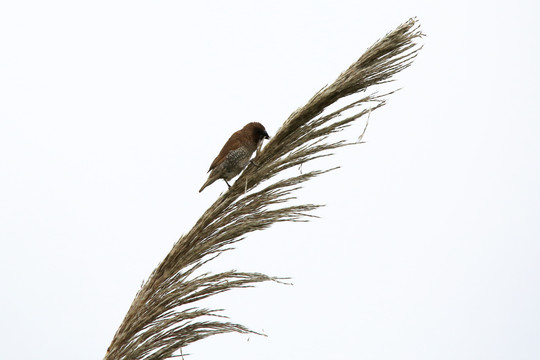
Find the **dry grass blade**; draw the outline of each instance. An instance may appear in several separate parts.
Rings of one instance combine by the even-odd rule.
[[[259,282],[282,280],[264,274],[229,271],[224,273],[195,275],[203,265],[228,249],[230,245],[243,239],[247,233],[264,229],[279,221],[305,221],[319,205],[284,205],[304,182],[327,171],[314,171],[279,180],[271,179],[283,171],[317,158],[330,155],[330,151],[351,144],[344,141],[328,142],[329,136],[342,130],[359,118],[384,105],[387,95],[371,94],[349,102],[336,111],[326,114],[322,113],[336,101],[365,90],[371,86],[391,81],[391,77],[409,66],[421,48],[416,41],[422,34],[415,19],[410,19],[374,44],[332,84],[322,89],[304,106],[291,115],[255,159],[258,166],[250,165],[227,192],[220,196],[210,208],[204,213],[191,230],[177,241],[170,252],[142,286],[114,337],[104,359],[168,359],[188,344],[211,335],[228,332],[254,333],[242,325],[221,321],[216,311],[193,307],[194,302],[231,289],[251,286]]]

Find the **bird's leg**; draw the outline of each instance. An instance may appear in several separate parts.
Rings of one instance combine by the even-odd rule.
[[[249,160],[251,161],[249,162],[257,168],[259,168],[259,165],[257,164],[252,160]]]
[[[231,185],[228,183],[226,179],[223,179],[226,183],[229,189],[230,189]]]

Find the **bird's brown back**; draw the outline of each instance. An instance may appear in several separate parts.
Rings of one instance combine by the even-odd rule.
[[[218,155],[214,160],[211,165],[208,171],[212,170],[223,161],[230,151],[246,145],[249,142],[246,136],[241,129],[232,135],[225,144]]]

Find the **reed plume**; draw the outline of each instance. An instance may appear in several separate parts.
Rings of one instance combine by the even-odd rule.
[[[305,182],[332,169],[312,171],[280,179],[277,175],[288,169],[318,158],[330,155],[333,150],[351,144],[343,140],[330,141],[330,136],[341,131],[363,116],[385,105],[388,94],[380,95],[374,93],[358,96],[370,87],[391,81],[392,76],[411,65],[421,47],[416,41],[423,35],[415,18],[401,25],[368,48],[362,56],[338,77],[334,83],[321,89],[302,107],[292,113],[254,160],[244,171],[230,189],[220,196],[199,219],[190,231],[181,237],[139,290],[105,355],[106,360],[135,359],[142,360],[170,358],[191,343],[211,335],[229,332],[255,333],[244,326],[227,321],[220,311],[197,307],[194,303],[210,296],[237,288],[248,287],[260,282],[284,280],[259,273],[240,272],[233,270],[217,274],[201,273],[206,262],[210,261],[251,232],[264,229],[277,222],[290,221],[306,221],[319,205],[309,204],[291,205],[292,194]],[[332,112],[328,111],[328,107],[342,98],[347,104]],[[357,94],[356,98],[348,95]]]

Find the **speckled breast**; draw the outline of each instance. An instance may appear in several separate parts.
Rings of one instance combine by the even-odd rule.
[[[223,168],[223,176],[226,180],[230,180],[241,172],[248,164],[253,153],[253,152],[243,147],[237,149],[229,152],[229,153],[222,164]]]

